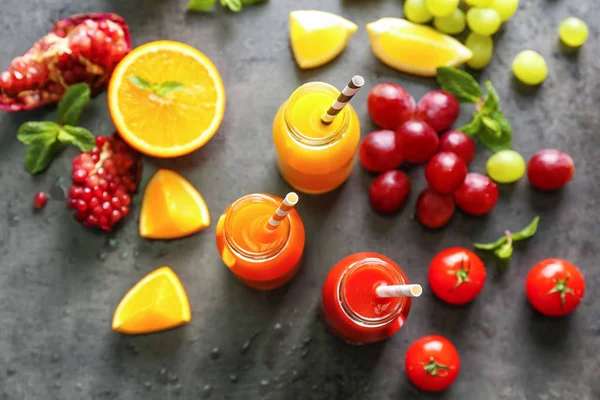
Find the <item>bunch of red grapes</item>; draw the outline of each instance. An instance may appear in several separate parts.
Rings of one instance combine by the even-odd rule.
[[[419,194],[416,207],[417,218],[425,227],[438,228],[447,224],[454,213],[456,206],[468,214],[483,215],[491,211],[497,203],[499,194],[497,185],[486,176],[476,173],[468,173],[468,166],[474,157],[475,145],[472,139],[461,132],[449,129],[458,117],[460,109],[458,101],[449,93],[439,90],[428,92],[417,104],[411,95],[400,86],[392,83],[383,83],[375,86],[368,96],[368,111],[373,121],[382,128],[367,135],[361,142],[359,150],[360,163],[368,170],[382,173],[372,181],[369,193],[370,201],[375,210],[385,213],[391,213],[401,208],[410,193],[411,183],[407,175],[397,169],[403,161],[413,164],[426,164],[425,176],[429,186]]]

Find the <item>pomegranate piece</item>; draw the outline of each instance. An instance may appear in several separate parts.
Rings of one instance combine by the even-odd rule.
[[[452,152],[456,154],[464,161],[467,166],[472,162],[475,152],[475,143],[471,138],[462,132],[454,130],[449,130],[440,137],[440,141],[439,150]]]
[[[467,213],[473,215],[482,215],[486,214],[492,210],[498,201],[499,194],[497,185],[488,177],[478,173],[468,173],[461,186],[453,194],[457,206]]]
[[[44,192],[39,192],[37,193],[36,193],[33,200],[33,204],[34,208],[39,209],[43,208],[46,205],[48,198],[47,194]]]
[[[427,123],[420,121],[411,121],[406,122],[398,127],[396,131],[396,144],[400,147],[402,155],[407,162],[416,163],[423,163],[427,161],[437,152],[439,144],[439,140],[436,133]]]
[[[425,226],[431,228],[439,228],[447,224],[450,220],[455,210],[455,203],[451,195],[438,193],[429,188],[425,188],[419,195],[416,206],[416,215],[420,222]]]
[[[555,190],[560,188],[569,182],[573,178],[575,168],[572,158],[564,152],[553,149],[545,149],[539,151],[531,157],[528,163],[527,170],[527,174],[530,181],[533,186],[541,190]]]
[[[441,132],[450,128],[458,117],[460,110],[459,103],[453,95],[447,92],[440,90],[435,90],[429,92],[422,97],[417,105],[416,118],[425,122],[431,126],[437,132]]]
[[[114,225],[130,212],[131,197],[137,190],[141,174],[142,165],[139,154],[128,146],[116,133],[108,137],[96,137],[96,146],[90,151],[81,153],[72,160],[72,171],[73,186],[68,191],[67,207],[76,210],[75,218],[80,222],[89,227],[98,227],[109,232]]]
[[[411,190],[411,182],[407,175],[400,171],[396,170],[392,170],[381,174],[372,181],[369,192],[369,197],[372,207],[378,211],[385,213],[391,213],[400,209],[406,200]]]
[[[467,174],[467,167],[463,160],[457,154],[450,152],[440,152],[432,157],[427,164],[425,171],[425,176],[430,188],[439,193],[446,194],[450,194],[456,190],[463,182]]]
[[[89,84],[94,94],[99,93],[106,85],[116,65],[131,50],[131,40],[128,27],[124,19],[116,14],[102,13],[77,15],[58,21],[49,33],[40,39],[24,54],[14,59],[6,70],[0,74],[0,110],[9,111],[28,110],[59,101],[66,89],[73,84],[83,82]]]
[[[382,83],[375,86],[371,91],[368,97],[368,111],[373,121],[382,128],[395,130],[398,126],[412,118],[415,110],[415,101],[412,96],[399,85],[392,83]]]
[[[364,168],[371,171],[381,172],[397,168],[402,163],[402,155],[400,149],[396,143],[395,131],[390,130],[381,130],[372,132],[363,138],[359,147],[359,160]]]

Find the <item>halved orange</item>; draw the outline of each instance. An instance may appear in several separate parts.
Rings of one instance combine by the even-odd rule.
[[[217,131],[223,118],[225,107],[225,93],[220,75],[213,63],[203,53],[192,47],[182,43],[171,41],[154,41],[136,48],[121,61],[114,71],[110,81],[108,92],[108,104],[113,121],[122,138],[141,153],[157,157],[175,157],[190,153],[204,145]],[[152,91],[141,89],[130,81],[132,77],[138,77],[152,84],[159,84],[167,82],[177,82],[183,85],[181,89],[161,96]]]
[[[132,288],[120,302],[115,312],[112,323],[112,329],[118,332],[126,334],[145,334],[173,328],[182,325],[191,321],[191,311],[187,295],[180,281],[173,271],[167,266],[163,266],[147,275]]]
[[[142,237],[154,239],[172,239],[187,236],[202,230],[210,225],[210,217],[208,209],[202,197],[198,192],[185,178],[173,171],[165,169],[159,169],[151,179],[145,189],[139,220],[139,232]]]

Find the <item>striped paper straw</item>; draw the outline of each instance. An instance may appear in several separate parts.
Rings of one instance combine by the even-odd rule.
[[[339,113],[360,89],[364,85],[365,81],[363,77],[359,75],[355,75],[348,84],[342,91],[338,97],[331,106],[325,114],[321,117],[321,121],[324,125],[328,125],[332,123],[335,118]]]
[[[269,220],[267,226],[266,225],[267,230],[272,231],[276,229],[282,221],[294,207],[297,203],[299,199],[298,195],[293,192],[289,192],[274,214]]]
[[[423,290],[420,284],[408,284],[406,285],[381,285],[376,288],[376,292],[377,296],[381,298],[396,297],[418,297],[422,294]]]

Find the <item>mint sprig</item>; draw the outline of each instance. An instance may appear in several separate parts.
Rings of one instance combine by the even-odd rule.
[[[517,232],[513,233],[506,230],[504,236],[491,243],[475,243],[474,247],[481,250],[493,251],[496,256],[500,259],[506,261],[511,258],[513,251],[513,242],[524,240],[534,236],[537,231],[540,217],[536,216],[529,225]]]
[[[76,146],[82,151],[90,151],[95,145],[95,137],[89,130],[77,126],[83,111],[90,101],[91,93],[89,86],[83,82],[69,87],[59,102],[57,110],[57,123],[51,121],[27,122],[20,126],[17,133],[17,139],[28,146],[25,156],[25,169],[32,174],[37,174],[48,168],[57,153],[64,149],[66,145],[71,144]]]
[[[130,76],[130,82],[134,85],[139,88],[153,93],[161,97],[163,97],[170,93],[174,92],[183,88],[184,86],[182,83],[174,81],[168,81],[160,83],[152,83],[143,78],[136,76]]]
[[[220,4],[224,7],[234,12],[238,12],[242,11],[244,5],[253,5],[257,4],[264,3],[269,0],[220,0]],[[216,4],[216,0],[190,0],[188,3],[188,9],[192,11],[205,11],[210,9]]]
[[[437,72],[437,80],[442,89],[452,94],[461,103],[475,103],[475,110],[472,122],[458,129],[467,135],[475,137],[493,152],[510,149],[512,144],[512,127],[504,115],[500,107],[499,97],[494,87],[490,81],[484,82],[487,90],[484,96],[481,87],[473,77],[466,72],[453,67],[438,67]]]

